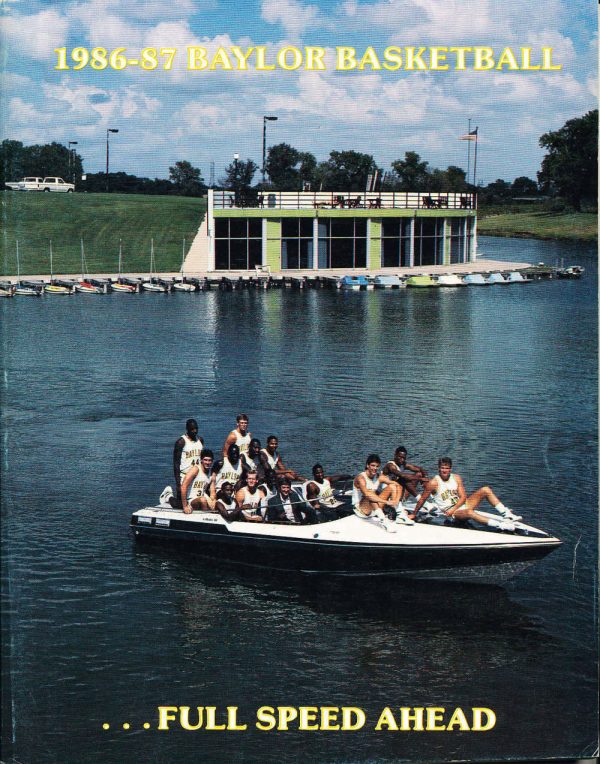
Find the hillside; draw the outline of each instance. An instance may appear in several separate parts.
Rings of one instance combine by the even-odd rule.
[[[189,248],[206,211],[206,199],[169,196],[150,196],[115,194],[85,194],[31,193],[4,191],[0,193],[2,208],[2,235],[0,239],[0,274],[16,275],[16,241],[19,241],[20,274],[49,274],[49,242],[52,241],[54,273],[78,273],[80,269],[80,242],[82,238],[89,273],[117,272],[120,238],[123,246],[123,271],[149,271],[150,243],[153,238],[157,271],[176,271],[181,267],[183,239]]]

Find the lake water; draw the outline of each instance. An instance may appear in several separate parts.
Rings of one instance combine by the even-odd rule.
[[[579,264],[587,268],[583,279],[476,289],[343,293],[332,290],[248,292],[1,300],[3,397],[4,761],[38,762],[341,762],[436,761],[590,755],[594,748],[597,521],[597,287],[595,246],[487,238],[479,242],[486,256],[515,261]],[[565,541],[561,548],[504,587],[453,584],[340,582],[234,568],[168,549],[135,546],[128,527],[131,511],[155,500],[171,477],[171,449],[189,416],[197,417],[206,444],[218,451],[238,412],[248,412],[252,432],[264,440],[271,431],[279,436],[284,461],[305,474],[317,460],[330,472],[359,470],[371,450],[389,458],[397,445],[405,444],[412,460],[434,471],[438,455],[451,455],[469,490],[489,482],[509,506]],[[373,725],[382,707],[424,706],[493,708],[498,722],[490,733],[374,732]],[[358,706],[366,711],[368,723],[358,732],[259,732],[253,727],[254,711],[261,705]],[[237,707],[248,731],[156,731],[158,705]]]

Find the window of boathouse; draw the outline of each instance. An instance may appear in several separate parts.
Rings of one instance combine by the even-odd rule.
[[[365,218],[338,217],[340,218],[319,218],[318,223],[318,268],[365,268],[367,251],[367,222]]]
[[[313,233],[313,217],[308,218],[283,218],[281,224],[281,269],[312,269],[314,244]]]
[[[465,261],[465,219],[452,219],[448,221],[450,226],[450,264],[461,263]]]
[[[251,270],[262,263],[262,218],[215,218],[215,269],[220,270]]]
[[[439,265],[443,264],[444,239],[444,218],[435,218],[425,217],[415,219],[414,254],[414,265]]]
[[[382,267],[410,267],[412,218],[384,218],[382,222]]]

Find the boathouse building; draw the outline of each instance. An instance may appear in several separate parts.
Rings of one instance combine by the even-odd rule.
[[[476,240],[476,203],[474,195],[461,193],[360,192],[293,192],[263,191],[250,201],[242,199],[232,191],[209,190],[207,215],[195,242],[196,262],[209,272],[267,270],[271,272],[306,270],[317,272],[329,269],[374,269],[465,263],[475,260]]]

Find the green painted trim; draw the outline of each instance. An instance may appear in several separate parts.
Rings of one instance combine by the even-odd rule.
[[[451,226],[445,223],[444,228],[445,236],[444,234],[443,253],[443,265],[449,265],[450,263]]]
[[[372,220],[370,221],[369,232],[369,268],[381,268],[382,256],[382,224],[381,220]]]
[[[239,209],[235,209],[214,210],[212,215],[216,218],[257,218],[274,219],[299,217],[312,218],[316,217],[316,211],[311,209],[293,210],[286,210],[263,208]]]
[[[281,268],[281,221],[278,219],[267,219],[266,224],[266,248],[265,252],[266,258],[266,265],[270,267],[272,271],[279,271]]]

